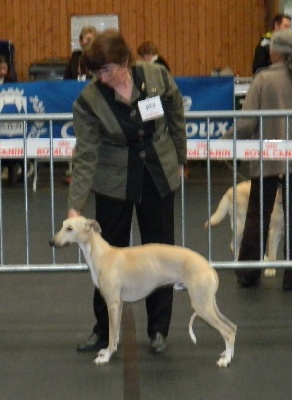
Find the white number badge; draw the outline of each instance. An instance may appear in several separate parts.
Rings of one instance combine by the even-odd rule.
[[[142,121],[146,121],[156,119],[164,115],[164,113],[162,105],[160,98],[160,96],[154,96],[156,97],[147,98],[138,102],[138,106],[142,120]]]

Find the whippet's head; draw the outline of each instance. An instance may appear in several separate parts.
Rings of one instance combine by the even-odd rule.
[[[92,229],[100,233],[101,233],[101,228],[97,221],[91,219],[87,219],[81,215],[77,217],[69,218],[64,221],[61,230],[55,234],[49,243],[52,246],[62,247],[68,244],[75,243],[79,244],[84,243],[88,240],[89,233],[93,230]]]

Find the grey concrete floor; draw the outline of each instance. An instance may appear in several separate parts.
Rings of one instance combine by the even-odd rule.
[[[93,287],[89,272],[23,273],[0,273],[0,400],[81,400],[101,399],[114,400],[214,399],[259,400],[290,399],[292,391],[291,369],[292,333],[291,293],[281,291],[282,271],[278,271],[276,278],[263,278],[260,287],[249,289],[241,289],[237,287],[233,271],[219,270],[220,283],[217,299],[220,310],[238,326],[234,358],[229,368],[220,369],[214,364],[225,347],[220,334],[199,320],[194,321],[194,331],[197,337],[197,345],[193,344],[188,335],[188,324],[191,310],[186,291],[175,291],[173,313],[167,349],[162,355],[154,355],[149,352],[149,344],[146,332],[146,313],[144,300],[124,306],[121,343],[119,349],[107,366],[93,366],[94,353],[80,354],[76,352],[76,345],[90,334],[94,322],[92,306]],[[205,164],[195,162],[191,167],[191,176],[186,182],[186,246],[198,251],[206,256],[208,252],[207,232],[202,228],[207,217]],[[30,255],[32,263],[50,263],[52,255],[48,243],[51,233],[50,191],[44,166],[37,193],[29,192],[29,217]],[[4,244],[4,263],[25,263],[23,190],[21,184],[11,188],[3,185],[2,200]],[[212,257],[213,261],[232,259],[229,252],[230,234],[229,220],[225,220],[212,234]],[[212,210],[216,206],[222,194],[232,183],[232,172],[223,165],[214,165],[212,176]],[[55,199],[56,203],[54,217],[57,228],[66,216],[66,198],[68,188],[62,185],[62,171],[56,175]],[[75,262],[77,248],[59,249],[56,255],[58,263]],[[176,240],[180,245],[181,231],[180,203],[178,194],[176,209]],[[85,212],[88,217],[94,216],[92,197]],[[137,226],[134,222],[134,241],[138,242]]]

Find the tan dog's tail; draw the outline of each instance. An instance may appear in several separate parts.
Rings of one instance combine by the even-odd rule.
[[[227,195],[227,193],[225,193],[221,199],[216,210],[211,216],[210,220],[210,227],[218,225],[225,217],[227,215],[229,207],[229,201]],[[205,225],[205,229],[208,227],[209,223],[208,224],[209,221],[206,221],[204,227]]]
[[[198,313],[194,312],[191,317],[189,324],[189,334],[191,338],[194,343],[195,345],[196,343],[196,337],[193,331],[192,325],[194,320],[197,315],[197,314]]]

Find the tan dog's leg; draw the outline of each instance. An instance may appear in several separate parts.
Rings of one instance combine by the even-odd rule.
[[[102,364],[109,362],[111,355],[117,350],[117,346],[119,341],[119,335],[121,319],[122,304],[119,300],[115,301],[111,300],[107,305],[109,317],[109,343],[108,348],[100,350],[97,357],[93,362],[97,365]]]
[[[216,329],[218,330],[224,339],[225,343],[225,350],[221,354],[221,358],[215,363],[220,367],[227,367],[230,363],[234,355],[234,348],[236,329],[236,325],[226,318],[219,310],[214,299],[213,305],[207,304],[205,309],[201,309],[198,313],[199,316]]]
[[[236,333],[237,327],[220,312],[216,303],[214,291],[211,289],[213,293],[211,293],[210,288],[206,289],[201,286],[199,291],[196,287],[196,291],[189,292],[192,302],[192,306],[199,316],[209,324],[217,330],[218,330],[223,337],[225,342],[225,351],[221,355],[220,359],[216,362],[219,367],[227,367],[233,358],[234,352],[235,335]],[[195,314],[194,313],[191,319],[194,319]],[[195,338],[191,336],[193,341],[195,341]]]
[[[284,236],[284,216],[282,200],[282,191],[279,187],[277,193],[273,210],[271,217],[269,233],[268,246],[268,254],[265,258],[266,261],[277,261],[277,253],[278,249],[282,236]],[[276,275],[276,268],[268,268],[264,272],[265,276],[272,277]]]
[[[236,225],[237,231],[237,236],[236,249],[234,249],[233,243],[233,239],[235,234],[234,229],[233,232],[232,239],[230,247],[233,254],[235,250],[235,252],[236,260],[238,260],[239,253],[241,245],[243,235],[244,227],[244,221],[241,216],[237,216],[237,221]]]
[[[276,261],[278,248],[282,237],[284,233],[283,230],[283,225],[280,220],[280,224],[278,221],[275,223],[271,224],[270,231],[269,230],[268,251],[268,256],[264,258],[267,261]],[[265,276],[270,277],[274,277],[276,274],[276,269],[274,268],[266,268],[264,272]]]

